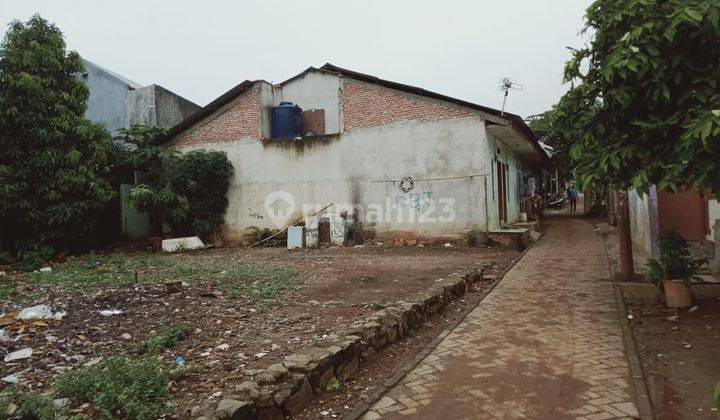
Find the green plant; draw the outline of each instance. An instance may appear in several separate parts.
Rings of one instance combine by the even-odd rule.
[[[229,297],[234,298],[245,296],[255,300],[258,300],[266,304],[271,304],[282,294],[296,290],[299,285],[295,268],[288,266],[277,266],[269,268],[258,266],[246,266],[237,270],[233,274],[234,282],[228,291]]]
[[[23,251],[20,255],[20,265],[26,270],[34,270],[39,268],[52,258],[55,252],[53,247],[49,245],[44,245],[36,244],[30,248]]]
[[[650,282],[661,287],[664,280],[682,280],[686,283],[699,279],[695,275],[698,269],[706,260],[692,258],[689,249],[687,241],[680,235],[676,232],[668,232],[659,236],[658,241],[658,245],[660,249],[660,260],[650,259],[647,264],[648,273],[647,278]]]
[[[79,404],[90,403],[94,411],[101,417],[110,419],[121,417],[137,419],[152,419],[162,415],[167,406],[168,390],[168,375],[156,358],[146,358],[135,362],[123,356],[115,356],[106,359],[98,365],[63,372],[54,383],[54,390],[59,397],[66,397]]]
[[[178,231],[188,231],[200,236],[206,236],[217,231],[222,224],[228,203],[227,194],[234,169],[225,152],[215,151],[196,150],[185,153],[174,159],[168,161],[165,170],[165,174],[168,184],[173,191],[182,198],[184,204],[182,218],[174,217],[170,220]]]
[[[479,231],[475,229],[474,229],[467,232],[466,235],[467,244],[470,246],[474,246],[477,245],[479,236]]]
[[[20,411],[24,417],[39,420],[54,420],[62,417],[66,415],[66,410],[56,405],[50,396],[32,392],[22,396],[22,401],[20,405]]]
[[[14,287],[10,286],[11,285],[0,284],[0,301],[2,301],[8,298],[14,291]]]
[[[336,377],[332,377],[328,382],[326,389],[328,391],[335,391],[339,390],[341,386],[340,382]]]
[[[139,344],[138,351],[142,353],[158,354],[163,352],[167,349],[172,347],[181,340],[188,336],[193,329],[192,325],[186,324],[173,324],[167,326],[156,332],[152,332],[146,340]]]
[[[0,265],[8,265],[14,263],[13,259],[7,251],[0,251]]]
[[[636,188],[640,193],[647,193],[651,185],[656,185],[658,189],[673,192],[685,187],[695,187],[720,193],[720,159],[720,94],[717,64],[720,60],[720,2],[703,0],[595,0],[586,12],[586,30],[592,38],[586,47],[573,51],[573,58],[566,64],[564,78],[573,85],[561,102],[566,115],[572,117],[572,132],[577,134],[570,151],[577,177],[584,186],[602,186],[609,183],[618,189]]]
[[[716,406],[720,411],[720,382],[718,382],[715,387],[714,392],[714,398]]]
[[[274,237],[279,231],[278,229],[262,228],[255,226],[248,227],[250,243],[254,244],[264,240],[266,241],[261,244],[264,247],[272,247],[281,246],[284,242],[281,234]],[[272,239],[266,240],[271,237],[273,237]]]
[[[39,16],[35,15],[26,22],[12,21],[0,46],[0,144],[0,222],[3,245],[10,245],[13,255],[31,249],[37,244],[53,245],[56,250],[84,246],[96,237],[93,233],[98,226],[99,217],[106,205],[116,194],[109,180],[112,166],[112,145],[106,130],[84,118],[89,91],[79,76],[84,72],[82,60],[76,52],[67,52],[62,31]]]

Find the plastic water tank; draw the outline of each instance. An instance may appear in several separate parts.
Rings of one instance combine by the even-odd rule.
[[[293,138],[301,135],[302,114],[302,110],[299,106],[289,102],[282,102],[277,106],[271,109],[271,138]]]

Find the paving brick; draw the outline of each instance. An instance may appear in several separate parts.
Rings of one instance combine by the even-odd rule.
[[[603,280],[608,277],[606,258],[601,240],[586,221],[574,218],[548,219],[546,235],[507,274],[494,290],[409,374],[372,408],[373,412],[387,411],[381,418],[573,418],[604,419],[638,416],[631,388],[632,383],[611,283]]]

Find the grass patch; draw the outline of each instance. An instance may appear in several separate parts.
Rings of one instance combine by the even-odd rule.
[[[20,406],[20,411],[25,418],[28,418],[40,420],[54,420],[66,416],[67,412],[64,408],[56,406],[52,398],[48,396],[33,392],[23,396]]]
[[[11,285],[0,284],[0,301],[7,299],[13,292],[14,291],[14,287],[10,286]]]
[[[120,254],[91,254],[69,258],[65,263],[53,267],[52,272],[29,272],[20,274],[11,279],[17,282],[47,286],[56,285],[81,290],[87,290],[93,287],[134,285],[136,272],[139,283],[159,283],[173,281],[185,281],[191,284],[206,281],[217,281],[225,284],[230,294],[236,296],[243,295],[262,300],[273,300],[282,292],[293,290],[297,287],[296,270],[289,266],[266,267],[241,263],[229,258],[218,259],[208,255],[190,258],[180,255],[167,255],[148,253]],[[0,290],[0,295],[12,292]]]
[[[299,285],[299,281],[297,278],[297,270],[290,266],[286,266],[282,265],[269,268],[255,265],[249,265],[237,270],[233,274],[233,281],[228,291],[229,298],[237,298],[241,296],[245,296],[264,303],[272,303],[284,293],[291,292],[297,289]]]
[[[23,395],[18,388],[14,386],[10,386],[0,393],[0,418],[4,419],[9,418],[10,405],[15,403],[16,409],[14,416],[20,415],[23,418],[41,420],[53,420],[61,418],[67,418],[67,409],[56,405],[50,395],[46,395],[35,392],[29,392]]]
[[[113,418],[154,419],[166,412],[169,406],[169,395],[168,388],[169,374],[156,358],[147,358],[137,361],[133,361],[122,356],[114,356],[106,359],[98,365],[67,371],[61,374],[53,385],[57,396],[67,398],[78,404],[89,403],[96,414],[103,418]]]
[[[172,324],[156,332],[151,333],[146,340],[139,344],[138,351],[142,353],[158,354],[163,352],[167,349],[172,347],[180,341],[189,335],[193,328],[190,324]]]

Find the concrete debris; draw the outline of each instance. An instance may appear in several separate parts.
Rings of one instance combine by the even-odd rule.
[[[13,375],[10,375],[3,377],[1,380],[6,383],[13,384],[17,384],[19,380],[17,376]]]
[[[52,268],[50,267],[43,267],[38,270],[41,272],[51,272],[52,270]]]
[[[99,356],[92,359],[84,364],[85,367],[88,367],[96,365],[102,361],[103,360],[103,356]]]
[[[12,361],[25,359],[31,357],[33,353],[33,349],[31,348],[23,348],[25,349],[18,350],[14,352],[12,352],[6,355],[4,359],[4,362],[12,362]]]
[[[53,313],[51,307],[47,305],[42,304],[23,309],[19,314],[18,318],[25,321],[28,320],[51,319],[62,319],[62,317],[66,315],[66,312],[59,312],[56,314]]]
[[[185,250],[193,250],[205,248],[204,244],[200,238],[196,236],[191,237],[177,238],[171,239],[167,239],[162,241],[162,250],[165,252],[175,252]]]

